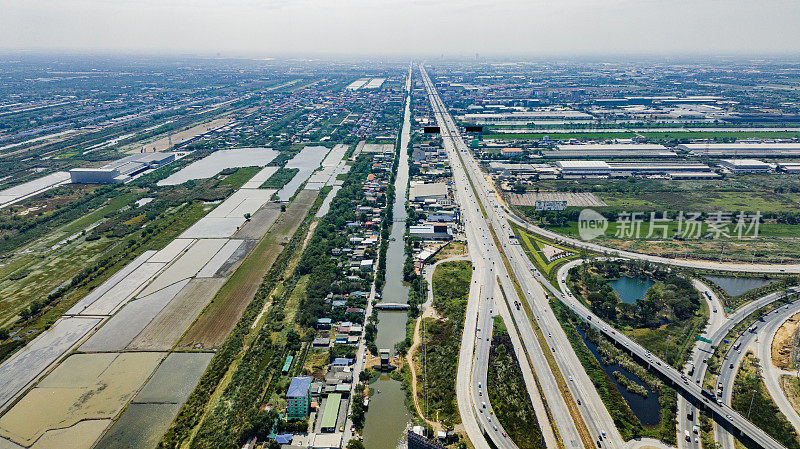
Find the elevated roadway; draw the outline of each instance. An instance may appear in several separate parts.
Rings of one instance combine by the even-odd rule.
[[[513,269],[524,289],[532,287],[524,299],[531,307],[541,328],[552,339],[553,335],[567,339],[548,307],[541,287],[532,279],[547,282],[534,268],[524,276],[525,263],[531,263],[518,246],[510,241],[506,220],[510,220],[531,229],[529,225],[513,217],[501,206],[497,195],[490,183],[483,175],[460,136],[456,126],[440,99],[431,80],[421,67],[422,74],[437,121],[443,134],[446,149],[450,157],[457,189],[463,188],[459,183],[466,176],[477,192],[480,202],[469,202],[461,203],[462,210],[485,210],[487,217],[501,242],[503,250],[508,252]],[[559,300],[580,317],[655,370],[695,403],[702,404],[719,420],[764,448],[783,448],[780,444],[760,429],[724,404],[720,405],[701,394],[701,388],[677,370],[659,359],[597,317],[571,295],[554,292]],[[800,272],[800,265],[775,266],[771,265],[747,265],[697,261],[676,261],[659,257],[618,251],[588,242],[572,239],[539,228],[536,232],[543,236],[594,251],[654,262],[700,268],[739,271],[746,267],[748,271],[765,272]],[[580,414],[586,419],[586,425],[609,435],[617,432],[601,428],[604,417],[591,417],[592,410],[583,409]],[[575,356],[567,342],[562,352]],[[526,345],[530,343],[531,338],[527,338],[517,329]],[[571,393],[575,377],[571,375],[569,384]],[[572,366],[573,370],[583,371],[579,363]],[[583,445],[579,437],[573,440],[577,445]],[[502,283],[504,273],[500,270],[499,275]],[[561,401],[570,401],[573,397],[565,397]],[[589,382],[591,394],[596,392]],[[604,408],[599,413],[608,416]],[[539,379],[546,378],[539,372]],[[555,345],[551,348],[555,353]]]

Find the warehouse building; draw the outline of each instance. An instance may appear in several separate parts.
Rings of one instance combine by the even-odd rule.
[[[691,156],[728,157],[732,158],[745,157],[751,158],[756,157],[800,157],[800,143],[790,142],[738,142],[734,143],[696,143],[679,145],[678,148],[689,152]]]
[[[607,162],[603,161],[591,161],[586,160],[582,161],[560,161],[556,162],[556,167],[560,169],[563,178],[586,177],[592,177],[609,176],[611,172],[611,168]]]
[[[665,158],[678,157],[674,151],[668,149],[662,145],[654,144],[637,144],[621,143],[619,144],[572,144],[558,145],[555,150],[545,150],[541,152],[543,157],[547,158],[562,159],[589,158]]]
[[[332,393],[327,396],[322,416],[320,428],[322,432],[335,432],[336,430],[337,423],[341,401],[341,393]]]
[[[419,181],[413,181],[410,183],[409,196],[409,201],[416,202],[423,202],[427,200],[432,200],[437,202],[441,202],[447,197],[448,191],[447,183],[441,182],[427,183]]]
[[[128,182],[138,175],[148,170],[153,170],[173,162],[176,158],[176,154],[169,152],[161,152],[157,153],[146,153],[129,156],[110,163],[98,168],[77,168],[70,170],[70,179],[72,183],[81,184],[100,184],[121,183]]]
[[[720,161],[720,166],[734,173],[743,173],[766,172],[770,171],[773,169],[772,165],[766,163],[755,159],[725,159]]]
[[[583,160],[581,161],[559,161],[554,164],[560,169],[562,177],[567,178],[606,177],[653,176],[668,177],[672,179],[710,179],[719,178],[718,174],[714,173],[708,165],[699,163],[630,162],[611,162],[591,160]]]
[[[489,168],[490,172],[503,176],[531,176],[537,174],[553,174],[553,167],[548,164],[513,163],[493,161],[489,163]]]
[[[781,171],[787,173],[791,173],[793,174],[800,173],[800,163],[782,163],[778,165]]]
[[[707,172],[711,172],[711,167],[705,164],[699,163],[651,163],[643,162],[629,163],[617,162],[619,163],[609,162],[608,164],[614,176],[628,176],[637,175],[641,176],[648,175],[663,175],[671,173],[693,172],[698,173]]]
[[[128,177],[126,176],[120,176],[120,173],[116,169],[110,168],[76,168],[70,170],[70,182],[74,184],[108,184],[122,182]]]
[[[425,224],[421,225],[413,225],[409,227],[409,237],[416,237],[425,240],[432,240],[443,241],[452,240],[453,236],[451,227],[445,224]]]
[[[520,156],[524,155],[524,151],[520,148],[507,147],[501,149],[501,155],[504,157],[511,157]]]

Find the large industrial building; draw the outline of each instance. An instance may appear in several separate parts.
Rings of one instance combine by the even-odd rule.
[[[779,166],[782,172],[795,174],[800,172],[800,163],[780,163]]]
[[[152,170],[173,162],[176,158],[176,154],[169,152],[159,152],[155,153],[146,153],[129,156],[110,163],[98,168],[77,168],[70,170],[70,179],[72,183],[81,184],[99,184],[122,183],[129,181],[139,174],[147,170]]]
[[[447,184],[443,182],[436,182],[428,183],[417,181],[413,181],[410,183],[409,196],[409,201],[414,202],[434,201],[441,202],[447,198],[448,192]]]
[[[705,164],[689,162],[684,163],[676,162],[610,162],[594,160],[588,160],[570,161],[559,161],[555,163],[563,178],[606,177],[651,176],[662,176],[674,179],[710,179],[719,178],[718,174],[713,172],[709,166]]]
[[[611,169],[608,163],[604,161],[587,161],[562,161],[556,162],[556,165],[560,170],[563,177],[586,177],[609,176],[611,171]]]
[[[677,148],[687,151],[694,156],[725,157],[733,158],[742,157],[800,157],[800,143],[790,142],[738,142],[734,143],[704,143],[682,144]]]
[[[600,144],[558,145],[556,150],[545,150],[541,152],[543,157],[557,159],[596,158],[666,158],[677,157],[676,153],[662,145],[654,144],[632,144],[624,143],[622,144]]]
[[[472,113],[461,115],[460,120],[470,123],[479,124],[499,123],[512,124],[545,123],[550,121],[589,122],[593,121],[594,117],[584,112],[567,109],[541,108],[536,108],[533,110],[516,110],[512,112],[488,113]]]
[[[764,172],[768,172],[772,170],[773,166],[762,161],[751,159],[726,159],[720,161],[720,166],[734,173],[745,173]]]

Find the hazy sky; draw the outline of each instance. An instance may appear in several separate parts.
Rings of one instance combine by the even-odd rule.
[[[169,53],[178,52],[266,57],[272,55],[313,53],[388,54],[522,54],[715,53],[800,53],[800,1],[794,0],[457,0],[39,0],[0,0],[0,49],[106,50]]]

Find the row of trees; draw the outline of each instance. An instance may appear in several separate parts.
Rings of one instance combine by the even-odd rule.
[[[296,269],[300,275],[309,275],[309,281],[306,288],[306,295],[301,302],[299,322],[305,326],[314,327],[318,318],[327,317],[331,312],[331,305],[324,300],[337,286],[341,286],[340,293],[349,293],[350,287],[342,285],[346,275],[331,255],[333,249],[348,246],[347,231],[347,223],[356,219],[355,207],[363,198],[363,183],[371,167],[371,157],[361,156],[355,163],[351,169],[350,175],[331,203],[329,212],[319,223]],[[358,288],[366,288],[368,283],[358,283]]]

